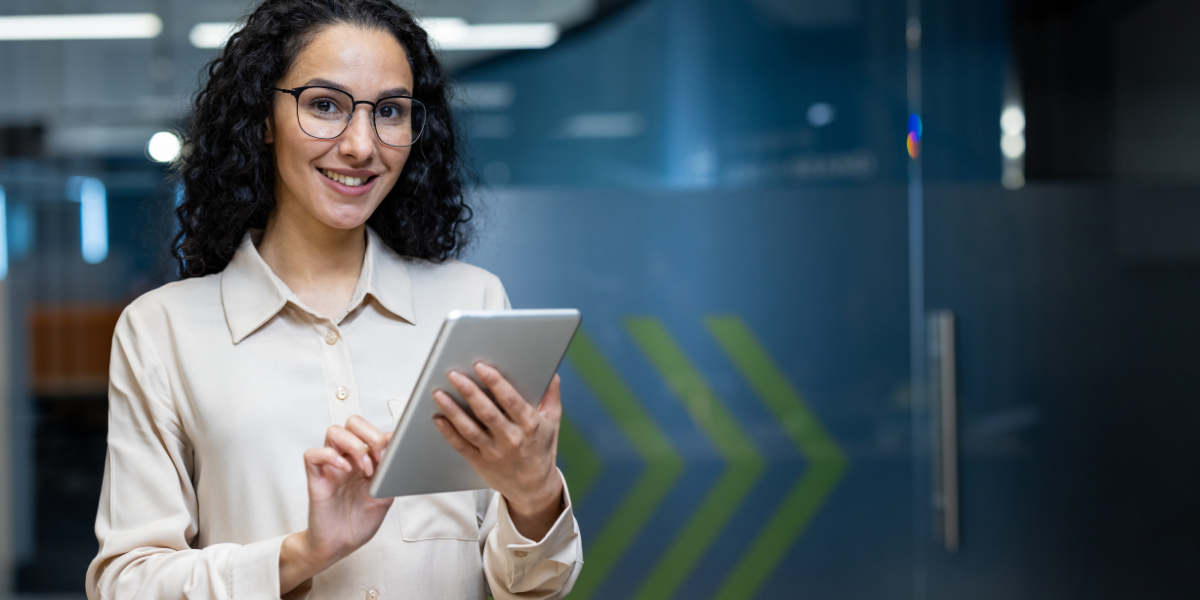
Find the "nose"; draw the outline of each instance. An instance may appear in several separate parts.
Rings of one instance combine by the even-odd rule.
[[[368,160],[375,153],[375,143],[376,135],[371,122],[373,108],[369,105],[363,104],[356,106],[348,127],[339,138],[338,149],[339,153],[361,162]],[[360,110],[364,112],[360,115]]]

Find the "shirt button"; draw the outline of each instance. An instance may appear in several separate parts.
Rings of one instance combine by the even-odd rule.
[[[339,338],[339,336],[337,332],[333,330],[329,330],[325,337],[326,343],[330,345],[336,344]]]
[[[528,556],[529,553],[526,551],[521,551],[517,550],[519,551],[514,551],[514,555],[519,558],[523,558]]]
[[[367,595],[367,599],[370,600],[376,600],[378,597],[378,592],[373,589],[368,591]]]
[[[348,390],[344,387],[338,387],[336,391],[336,395],[337,399],[341,400],[345,400],[349,394]]]

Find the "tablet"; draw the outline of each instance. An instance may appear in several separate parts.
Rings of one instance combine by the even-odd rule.
[[[459,453],[446,441],[432,421],[434,414],[440,412],[432,395],[434,390],[442,389],[471,415],[469,406],[449,383],[447,376],[452,369],[466,375],[487,392],[472,366],[480,361],[495,367],[531,405],[536,407],[552,380],[581,321],[580,312],[574,309],[544,310],[452,311],[446,318],[411,396],[398,422],[382,462],[373,478],[369,493],[376,498],[480,489],[489,487]]]

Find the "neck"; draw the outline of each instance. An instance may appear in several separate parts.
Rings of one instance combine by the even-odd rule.
[[[269,220],[258,248],[260,256],[278,277],[309,307],[328,317],[336,318],[346,309],[361,272],[366,250],[365,224],[348,230],[332,228],[307,214],[301,215],[288,207],[293,203],[280,203]]]

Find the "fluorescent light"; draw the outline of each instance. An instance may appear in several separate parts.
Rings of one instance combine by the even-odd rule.
[[[426,30],[435,46],[442,50],[483,50],[538,49],[550,46],[559,39],[559,27],[553,23],[530,23],[470,24],[460,18],[427,18],[419,20],[420,26]],[[240,29],[241,24],[229,22],[208,22],[195,24],[188,36],[193,46],[200,48],[218,48],[224,45],[230,37]]]
[[[437,40],[443,50],[492,50],[515,49],[539,49],[548,47],[557,41],[559,34],[558,26],[553,23],[514,23],[510,24],[498,24],[470,25],[465,37],[452,41]]]
[[[1014,160],[1023,156],[1026,149],[1026,142],[1024,136],[1019,134],[1006,134],[1002,136],[1001,143],[1002,154],[1007,158]]]
[[[176,159],[179,155],[181,148],[181,141],[179,137],[173,133],[165,131],[161,131],[154,134],[149,141],[147,145],[147,151],[152,160],[159,162],[170,162]]]
[[[419,20],[420,26],[425,29],[440,50],[493,50],[516,49],[538,49],[547,47],[555,43],[559,36],[558,26],[553,23],[525,23],[469,24],[461,18],[428,18]]]
[[[225,45],[230,37],[241,28],[241,24],[230,22],[203,22],[195,25],[191,30],[188,37],[194,47],[207,49],[212,48],[219,48]]]
[[[81,248],[83,260],[91,264],[98,264],[106,258],[108,250],[107,203],[105,185],[99,180],[92,177],[71,177],[68,181],[68,196],[80,202]]]
[[[140,39],[155,38],[161,33],[163,25],[160,17],[151,13],[128,13],[122,14],[33,15],[0,17],[0,40],[73,40],[96,39]]]
[[[0,282],[6,277],[9,265],[8,254],[7,226],[6,219],[7,214],[6,205],[6,195],[3,186],[0,186]]]
[[[1010,106],[1002,111],[1001,120],[1001,126],[1002,130],[1005,134],[1016,135],[1024,131],[1026,124],[1025,116],[1022,109],[1017,106]]]
[[[452,44],[458,43],[467,38],[470,26],[466,21],[460,18],[433,18],[418,19],[418,25],[426,30],[427,34],[439,45]]]

